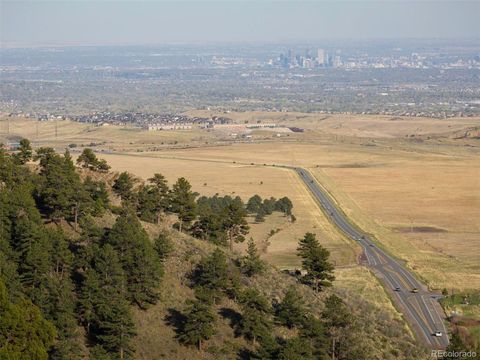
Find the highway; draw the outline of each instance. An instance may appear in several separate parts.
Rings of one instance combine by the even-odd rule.
[[[449,344],[448,336],[443,319],[444,313],[438,301],[441,295],[429,292],[426,286],[417,279],[397,260],[388,254],[376,245],[371,236],[348,221],[346,216],[326,191],[320,187],[315,178],[306,170],[302,168],[288,165],[267,165],[288,169],[296,172],[326,215],[344,234],[362,246],[366,262],[383,284],[392,297],[398,310],[402,313],[419,340],[431,349],[443,349]],[[165,158],[179,160],[224,163],[231,163],[231,161],[221,160],[187,158],[172,156],[154,156],[157,158]],[[257,166],[267,166],[264,164],[234,162],[238,164]],[[437,331],[441,331],[441,336],[433,336]],[[142,155],[142,157],[154,157],[153,156]],[[118,153],[119,154],[133,156],[130,154]],[[411,291],[418,288],[418,292]]]
[[[389,289],[397,306],[411,326],[411,328],[425,345],[433,349],[444,349],[448,344],[448,336],[443,320],[443,312],[438,301],[439,295],[429,292],[425,285],[417,279],[403,266],[395,259],[377,246],[370,235],[364,232],[347,220],[346,216],[339,208],[327,192],[321,188],[313,176],[306,169],[295,167],[288,167],[296,171],[328,218],[347,236],[362,246],[367,263],[373,270],[385,287]],[[437,331],[441,331],[441,336],[434,335]],[[411,292],[416,288],[419,292]]]

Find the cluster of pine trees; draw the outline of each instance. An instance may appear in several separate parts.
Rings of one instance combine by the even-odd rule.
[[[109,198],[106,184],[88,178],[81,180],[68,151],[62,156],[50,148],[40,148],[34,154],[27,140],[22,142],[20,151],[12,155],[0,149],[0,358],[15,359],[79,359],[85,357],[85,334],[88,340],[90,357],[95,359],[130,358],[133,353],[132,341],[135,331],[131,313],[132,305],[144,309],[158,300],[158,289],[163,272],[163,258],[168,251],[168,241],[162,235],[152,243],[133,210],[124,207],[111,229],[103,229],[96,226],[94,219],[109,208]],[[38,161],[34,169],[24,165],[31,160]],[[67,235],[69,226],[74,234]],[[79,330],[84,327],[84,334]]]
[[[356,339],[348,333],[357,326],[355,318],[338,296],[330,295],[325,302],[325,307],[320,318],[314,316],[296,289],[292,287],[287,290],[281,302],[274,302],[257,289],[243,285],[241,274],[250,277],[262,273],[266,266],[259,257],[253,241],[249,241],[247,255],[237,261],[230,260],[219,247],[198,263],[191,275],[191,285],[195,292],[195,299],[187,302],[188,308],[184,311],[181,322],[177,326],[178,340],[184,344],[197,346],[201,351],[204,342],[216,334],[218,317],[215,307],[225,296],[236,302],[241,310],[232,323],[236,336],[242,336],[252,344],[253,349],[242,349],[243,357],[254,359],[325,359],[334,357],[338,359],[359,359],[358,346],[352,346]],[[299,244],[298,254],[307,262],[306,270],[310,270],[310,264],[317,263],[313,259],[321,248],[313,234],[306,234]],[[329,286],[323,279],[333,280],[332,269],[326,258],[321,258],[315,268],[318,272],[309,275],[308,279],[316,290],[321,290],[325,286]],[[277,327],[286,327],[297,335],[287,337],[275,336]],[[328,264],[324,270],[320,271],[321,264]]]
[[[262,222],[265,220],[265,216],[272,214],[273,211],[278,211],[283,213],[290,218],[293,223],[296,219],[292,212],[293,206],[292,202],[288,197],[284,197],[277,200],[273,197],[267,199],[263,199],[258,195],[253,195],[248,201],[246,205],[246,210],[251,214],[255,214],[255,222]]]

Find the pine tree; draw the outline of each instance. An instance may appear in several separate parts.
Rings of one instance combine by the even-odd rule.
[[[158,295],[157,290],[162,273],[162,268],[161,263],[146,232],[135,215],[127,211],[118,217],[108,236],[107,240],[118,252],[120,261],[126,276],[128,293],[131,301],[137,303],[140,307],[144,308],[150,304],[154,304],[158,299]]]
[[[129,308],[129,303],[119,296],[114,296],[109,299],[109,308],[103,307],[98,313],[98,331],[96,335],[96,338],[103,348],[104,348],[109,352],[117,354],[120,359],[128,359],[132,358],[135,351],[132,340],[136,333],[134,323]]]
[[[74,221],[76,228],[78,221],[79,213],[82,203],[89,200],[88,195],[84,189],[79,176],[76,172],[75,167],[68,152],[62,157],[49,148],[43,148],[37,151],[41,166],[40,177],[41,177],[37,196],[39,200],[40,210],[53,220],[57,220],[63,218]]]
[[[182,327],[181,332],[178,338],[183,344],[197,345],[198,350],[202,350],[203,341],[207,340],[217,332],[214,325],[216,318],[209,303],[198,299],[190,302],[190,306],[185,316],[185,322]]]
[[[280,360],[303,360],[316,359],[313,354],[313,349],[311,345],[307,340],[300,337],[295,337],[287,340],[283,345],[280,350],[277,358]]]
[[[289,328],[298,327],[302,325],[304,321],[306,314],[305,306],[302,298],[298,294],[294,288],[290,287],[285,294],[284,298],[278,305],[276,312],[276,321],[280,324],[288,327]]]
[[[315,234],[310,233],[306,233],[303,239],[299,240],[299,246],[297,249],[297,253],[302,259],[302,266],[308,273],[303,277],[303,281],[307,284],[313,287],[316,291],[320,291],[324,287],[331,286],[331,282],[335,279],[333,273],[334,267],[328,260],[330,254],[328,250],[321,246],[315,237]]]
[[[265,211],[263,206],[261,206],[258,210],[255,217],[255,221],[256,223],[260,223],[265,221]]]
[[[266,266],[264,262],[263,262],[258,254],[257,246],[251,237],[248,243],[247,254],[241,261],[241,268],[244,274],[245,274],[249,277],[254,276],[252,275],[260,274],[264,271]]]
[[[114,183],[112,187],[115,193],[120,196],[122,200],[129,202],[133,200],[134,194],[133,187],[134,189],[135,182],[132,176],[126,172],[122,172],[114,181]]]
[[[79,305],[82,319],[94,341],[108,352],[116,354],[121,359],[131,358],[134,352],[132,340],[135,334],[135,329],[127,298],[125,275],[117,252],[111,245],[107,244],[99,247],[94,243],[92,251],[87,252],[91,254],[87,262],[84,276],[81,285]]]
[[[168,185],[166,179],[160,174],[155,174],[152,178],[148,179],[151,184],[141,186],[138,192],[138,209],[139,215],[142,220],[154,223],[160,223],[162,214],[166,211],[170,204],[169,191]]]
[[[165,177],[161,174],[155,173],[153,177],[148,179],[148,180],[152,185],[154,189],[155,200],[155,204],[152,209],[156,214],[156,224],[160,223],[160,218],[161,220],[162,213],[166,211],[170,205],[170,200],[168,183]]]
[[[32,158],[33,151],[32,150],[31,144],[29,140],[24,138],[25,139],[20,140],[20,144],[16,158],[20,164],[24,164],[31,160]]]
[[[288,197],[284,197],[276,201],[275,205],[275,209],[278,211],[282,212],[286,215],[290,216],[292,213],[293,205],[291,201]]]
[[[243,312],[239,327],[240,333],[248,339],[252,340],[254,345],[258,339],[262,339],[270,335],[272,328],[272,323],[270,319],[270,315],[272,311],[269,303],[257,290],[249,288],[243,292],[239,300]]]
[[[91,170],[97,170],[99,160],[97,158],[95,154],[92,149],[88,148],[85,148],[81,154],[77,159],[77,164],[81,165],[83,168],[87,168]]]
[[[313,350],[314,356],[318,359],[325,359],[329,358],[326,350],[328,347],[328,341],[325,326],[323,322],[315,317],[311,314],[307,314],[304,319],[301,327],[299,332],[299,336],[304,339],[309,341]]]
[[[246,206],[246,210],[250,213],[258,213],[259,210],[262,206],[262,198],[258,195],[253,195],[248,201]]]
[[[171,193],[171,209],[174,213],[178,214],[179,222],[179,231],[182,231],[183,226],[190,224],[191,221],[195,219],[196,212],[195,214],[196,205],[195,200],[196,194],[191,191],[191,184],[183,177],[178,179],[176,183],[173,185]]]
[[[244,235],[248,234],[249,228],[246,219],[247,214],[243,203],[239,197],[237,197],[227,206],[223,215],[223,222],[222,227],[225,231],[229,240],[230,248],[233,251],[233,243],[243,242],[245,238]]]
[[[259,346],[256,351],[252,354],[250,358],[255,359],[263,360],[272,359],[278,359],[279,355],[279,351],[282,349],[276,338],[270,333],[266,333],[259,338]]]
[[[0,359],[29,359],[48,360],[48,354],[54,343],[56,335],[55,328],[50,322],[44,319],[39,309],[29,301],[22,299],[16,304],[10,302],[8,293],[1,277],[0,280]]]
[[[174,250],[174,245],[168,234],[165,232],[161,232],[157,237],[155,240],[154,245],[155,250],[160,260],[160,261],[164,262],[167,258]]]
[[[90,214],[94,216],[101,216],[108,207],[110,203],[110,201],[105,182],[101,181],[94,181],[89,175],[85,180],[83,185],[86,193],[88,194],[88,198],[84,202],[80,210],[83,216]]]
[[[202,260],[198,265],[194,272],[193,277],[194,286],[209,292],[215,301],[219,299],[222,291],[226,290],[228,283],[228,267],[226,255],[218,248],[212,252],[212,254]]]
[[[348,332],[348,328],[353,325],[353,317],[346,307],[341,298],[334,294],[333,294],[325,299],[325,307],[322,313],[322,317],[324,320],[331,343],[330,355],[335,358],[339,358],[339,351],[342,346],[342,341]]]

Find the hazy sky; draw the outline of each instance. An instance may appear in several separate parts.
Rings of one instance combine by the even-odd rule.
[[[470,1],[359,1],[248,1],[154,1],[0,1],[1,23],[1,40],[3,45],[98,44],[129,44],[187,42],[272,41],[339,39],[396,38],[480,38],[480,0]]]

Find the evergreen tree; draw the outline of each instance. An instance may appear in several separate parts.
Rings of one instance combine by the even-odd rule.
[[[128,202],[133,200],[134,194],[133,187],[134,189],[135,182],[132,176],[126,172],[122,172],[114,181],[114,183],[112,187],[114,191],[117,195],[121,197],[121,199]]]
[[[40,174],[41,177],[37,196],[39,200],[40,209],[49,217],[54,220],[65,218],[73,221],[77,226],[80,208],[83,202],[89,201],[88,195],[85,191],[68,152],[62,157],[49,148],[43,148],[37,151],[37,156],[40,160],[41,169]]]
[[[303,239],[299,240],[299,246],[297,249],[297,253],[302,259],[302,266],[308,273],[303,277],[303,281],[307,284],[313,287],[316,291],[320,291],[324,287],[331,286],[331,282],[335,279],[333,273],[334,267],[328,260],[330,254],[328,250],[321,246],[315,237],[315,234],[310,233],[306,233]]]
[[[77,164],[81,165],[83,168],[87,168],[94,171],[97,170],[99,161],[96,156],[92,149],[88,148],[85,148],[81,154],[77,159]]]
[[[19,163],[23,165],[32,159],[32,155],[33,153],[30,141],[29,140],[24,138],[24,139],[20,140],[20,144],[16,158]]]
[[[158,295],[157,290],[162,273],[161,263],[146,232],[135,215],[126,210],[122,215],[118,217],[108,236],[107,241],[117,250],[121,264],[126,276],[128,293],[131,301],[137,303],[141,308],[145,308],[150,304],[154,304],[158,299]]]
[[[246,211],[243,203],[239,197],[236,197],[226,208],[223,217],[223,224],[222,226],[226,233],[229,240],[230,248],[233,251],[233,242],[243,242],[245,238],[244,235],[248,234],[249,228],[246,219]]]
[[[258,195],[253,195],[248,201],[246,206],[246,210],[250,213],[258,213],[259,210],[262,206],[262,198]]]
[[[262,206],[263,209],[266,215],[271,215],[274,210],[275,212],[276,208],[276,199],[273,197],[269,198],[271,199],[264,199]]]
[[[98,312],[98,326],[96,338],[103,348],[107,350],[108,352],[117,354],[120,359],[132,359],[135,351],[132,340],[136,333],[133,320],[129,308],[129,303],[119,296],[116,296],[109,299],[110,304],[108,308],[103,307]]]
[[[344,347],[345,339],[348,334],[348,328],[352,327],[353,321],[352,315],[347,309],[341,298],[334,294],[331,294],[325,301],[325,308],[322,313],[322,317],[325,323],[328,335],[331,340],[330,355],[335,358],[340,358],[340,350]]]
[[[162,213],[165,212],[169,205],[169,190],[166,179],[161,174],[155,174],[155,177],[149,179],[150,185],[145,185],[141,186],[138,192],[138,208],[139,216],[142,220],[154,223],[160,223]]]
[[[84,273],[81,285],[79,303],[81,318],[88,332],[94,341],[108,352],[113,353],[121,359],[131,358],[134,352],[132,340],[135,334],[135,328],[126,295],[126,278],[117,252],[109,243],[102,246],[92,244],[92,251],[86,252],[91,254],[84,265]]]
[[[195,214],[196,205],[195,200],[196,194],[191,191],[191,184],[183,177],[178,179],[176,183],[173,185],[171,193],[171,209],[174,213],[178,214],[179,222],[179,231],[182,231],[183,226],[190,224],[191,221],[194,220],[196,213]]]
[[[44,319],[39,309],[29,301],[22,299],[16,305],[9,300],[9,295],[2,279],[0,277],[0,359],[30,359],[47,360],[49,352],[54,343],[56,334],[54,326],[51,323]]]
[[[252,238],[251,237],[248,243],[247,254],[241,261],[241,268],[243,272],[249,277],[258,274],[262,273],[264,271],[266,266],[264,262],[263,262],[258,254],[257,248]]]
[[[155,240],[154,247],[161,262],[165,261],[170,254],[174,251],[174,245],[168,234],[165,232],[161,232],[157,237]]]
[[[100,159],[97,164],[97,171],[102,172],[108,172],[108,169],[109,171],[111,167],[110,166],[105,159]]]
[[[288,197],[284,197],[276,201],[275,206],[275,210],[282,212],[287,215],[290,216],[292,213],[293,205],[291,201]]]
[[[306,312],[304,303],[302,299],[294,288],[290,287],[285,294],[284,298],[278,305],[276,312],[276,321],[280,324],[288,327],[289,328],[297,327],[302,325],[306,316]]]
[[[151,183],[154,190],[153,193],[155,202],[153,207],[152,205],[152,210],[156,215],[156,224],[160,223],[162,213],[166,211],[170,205],[170,199],[168,183],[164,176],[160,174],[155,173],[153,177],[147,180]]]
[[[216,318],[209,303],[201,300],[190,301],[190,306],[185,316],[185,322],[182,327],[179,339],[183,344],[197,345],[198,350],[202,350],[203,341],[207,340],[216,333],[216,330],[214,324]]]
[[[256,344],[257,339],[262,339],[267,337],[270,335],[272,328],[272,323],[270,319],[270,315],[272,311],[269,303],[257,290],[250,288],[243,292],[240,298],[240,305],[243,311],[242,318],[240,322],[239,332],[247,338],[253,341],[253,344]]]
[[[90,201],[85,201],[82,205],[81,211],[84,216],[88,214],[95,216],[99,216],[103,214],[105,210],[109,207],[110,201],[105,182],[101,181],[94,181],[89,175],[84,182],[84,187]]]
[[[307,314],[300,329],[299,334],[300,337],[309,341],[313,350],[314,356],[318,359],[329,359],[326,349],[328,348],[328,341],[324,323],[320,320],[310,314]]]
[[[261,206],[258,210],[255,217],[255,221],[256,223],[260,223],[265,221],[265,211],[263,206]]]
[[[269,359],[278,359],[281,347],[276,338],[271,334],[266,334],[259,338],[259,346],[255,352],[251,356],[252,359],[266,360]]]
[[[300,337],[295,337],[287,340],[283,345],[280,350],[277,358],[280,360],[304,360],[315,359],[313,353],[313,349],[311,345],[307,340]]]
[[[220,299],[221,291],[226,290],[228,283],[228,268],[227,259],[225,255],[218,247],[212,254],[202,260],[198,265],[194,272],[193,276],[194,286],[210,293],[214,300]]]

